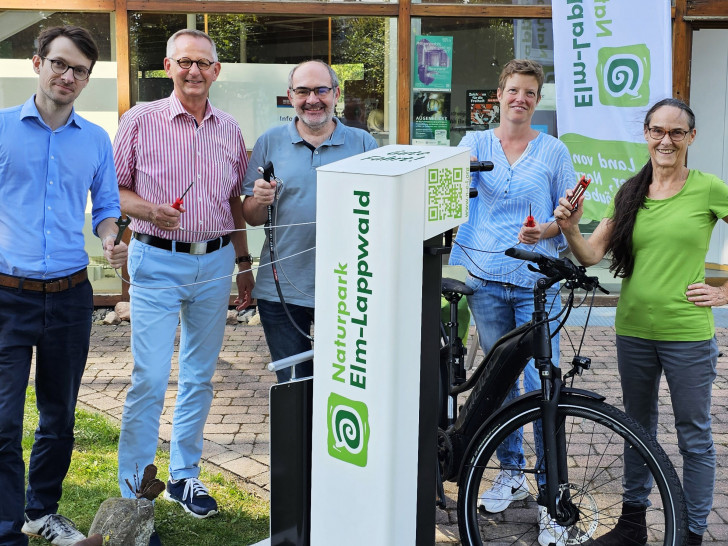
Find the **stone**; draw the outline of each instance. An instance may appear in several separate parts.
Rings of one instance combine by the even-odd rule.
[[[107,539],[108,546],[147,546],[154,529],[154,503],[147,499],[111,498],[104,501],[99,508],[95,516],[88,535],[99,534]]]
[[[103,324],[108,325],[117,325],[121,323],[121,319],[118,316],[114,311],[110,311],[104,318],[102,322]]]
[[[242,323],[247,324],[256,313],[256,309],[249,307],[238,312],[237,319],[238,323]]]
[[[238,315],[237,311],[233,310],[228,310],[227,313],[226,324],[229,325],[237,325],[238,323]]]
[[[120,301],[115,306],[114,311],[117,315],[122,321],[130,321],[130,302]]]
[[[260,315],[257,313],[253,314],[248,320],[247,324],[251,326],[254,326],[262,324],[261,323],[260,319]]]

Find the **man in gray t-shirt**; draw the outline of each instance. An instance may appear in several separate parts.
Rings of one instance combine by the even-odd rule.
[[[377,147],[374,138],[365,131],[345,126],[334,117],[334,107],[340,95],[337,75],[327,64],[317,59],[299,64],[290,72],[288,96],[297,114],[289,125],[271,129],[262,135],[255,145],[244,181],[244,216],[249,225],[256,226],[265,223],[268,217],[267,207],[274,204],[276,181],[266,182],[256,170],[271,161],[276,175],[283,185],[273,209],[273,234],[276,251],[276,266],[285,307],[281,301],[274,281],[267,240],[263,247],[253,295],[256,300],[272,360],[279,360],[311,349],[310,333],[314,315],[316,190],[316,168]],[[308,361],[296,366],[296,378],[313,375],[313,362]],[[279,383],[291,379],[290,369],[277,372]]]

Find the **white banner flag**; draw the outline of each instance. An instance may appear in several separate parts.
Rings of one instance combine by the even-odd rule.
[[[648,157],[642,124],[646,112],[653,103],[672,95],[672,74],[670,0],[553,0],[552,9],[558,128],[559,137],[568,147],[577,173],[591,178],[592,182],[585,194],[584,215],[589,218],[601,219],[603,211],[623,182],[641,169]]]

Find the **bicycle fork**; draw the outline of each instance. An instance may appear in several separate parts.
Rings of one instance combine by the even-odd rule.
[[[568,476],[568,467],[566,451],[566,434],[564,428],[564,420],[559,418],[557,411],[562,387],[561,370],[552,364],[551,355],[552,348],[550,330],[546,308],[546,289],[551,285],[548,279],[540,279],[534,290],[534,305],[533,322],[535,326],[534,345],[534,363],[539,372],[542,388],[541,414],[542,418],[543,464],[547,482],[539,488],[539,504],[547,507],[549,514],[560,525],[566,527],[574,524],[578,518],[578,510],[571,501]]]

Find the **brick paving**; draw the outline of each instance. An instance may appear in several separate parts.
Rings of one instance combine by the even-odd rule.
[[[265,368],[269,358],[261,326],[242,325],[226,326],[225,339],[214,380],[215,396],[204,433],[205,444],[202,462],[232,475],[248,490],[268,501],[270,491],[268,394],[275,376]],[[94,325],[91,338],[91,349],[79,397],[81,405],[119,421],[132,369],[130,346],[131,328],[127,322],[117,326]],[[713,392],[713,426],[718,462],[715,498],[704,543],[728,545],[728,389],[728,328],[717,328],[719,345],[727,354],[719,358],[718,373]],[[621,407],[620,389],[616,371],[616,356],[613,327],[591,326],[587,330],[582,355],[592,357],[592,369],[576,380],[579,387],[603,393],[611,404]],[[455,485],[448,484],[446,492],[449,499],[447,510],[437,510],[437,545],[459,545],[455,507],[457,494]],[[660,399],[661,411],[659,440],[677,467],[680,461],[673,428],[668,392],[664,380]],[[160,431],[160,440],[165,446],[170,440],[173,404],[176,394],[177,364],[175,355]],[[561,334],[562,359],[569,362],[573,354],[572,343],[577,346],[581,338],[582,328],[568,327]]]

